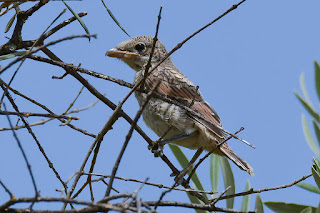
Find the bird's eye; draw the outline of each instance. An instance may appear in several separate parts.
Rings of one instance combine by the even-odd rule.
[[[145,49],[145,45],[142,43],[138,43],[135,47],[136,50],[140,52],[141,51]]]

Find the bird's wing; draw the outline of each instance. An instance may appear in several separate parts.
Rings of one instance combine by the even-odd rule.
[[[174,100],[178,102],[184,106],[192,110],[194,113],[187,112],[187,115],[194,120],[204,126],[217,136],[223,139],[225,135],[219,117],[215,111],[203,98],[198,88],[191,83],[179,70],[171,68],[161,67],[161,70],[156,70],[150,74],[146,80],[146,85],[148,88],[152,88],[156,85],[159,80],[161,81],[159,85],[156,90],[156,92],[166,97]]]

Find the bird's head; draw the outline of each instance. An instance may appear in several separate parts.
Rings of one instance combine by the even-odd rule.
[[[149,36],[138,36],[125,41],[124,41],[117,46],[111,49],[106,52],[106,56],[113,57],[120,59],[130,66],[133,70],[139,71],[147,65],[152,49],[153,41],[153,37]],[[164,58],[167,52],[163,44],[158,40],[156,43],[151,62],[151,65],[155,65],[157,63],[163,58]],[[171,63],[171,59],[169,57],[164,63]]]

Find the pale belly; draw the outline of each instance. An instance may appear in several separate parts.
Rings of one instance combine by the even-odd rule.
[[[152,98],[146,106],[142,113],[143,119],[149,128],[150,128],[160,137],[164,139],[169,139],[177,136],[186,135],[193,135],[184,139],[176,140],[169,143],[171,143],[191,149],[195,149],[202,148],[206,150],[210,150],[216,146],[216,142],[208,138],[204,131],[202,131],[201,127],[192,120],[187,116],[184,110],[177,106],[163,101],[161,100]],[[136,97],[140,106],[143,102],[143,96],[139,93],[135,93]]]

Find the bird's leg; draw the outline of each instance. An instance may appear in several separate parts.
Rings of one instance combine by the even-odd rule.
[[[201,154],[203,151],[203,149],[201,148],[199,148],[194,155],[188,164],[182,171],[177,174],[172,174],[172,176],[176,176],[175,178],[175,182],[180,183],[182,182],[185,175],[191,170],[192,170],[193,166],[194,163]]]
[[[163,153],[163,146],[168,143],[173,143],[175,141],[187,138],[193,137],[197,132],[194,132],[190,134],[184,134],[175,136],[171,138],[166,139],[158,141],[156,141],[153,145],[148,147],[150,150],[151,148],[152,153],[154,153],[154,156],[157,157],[161,156]]]

